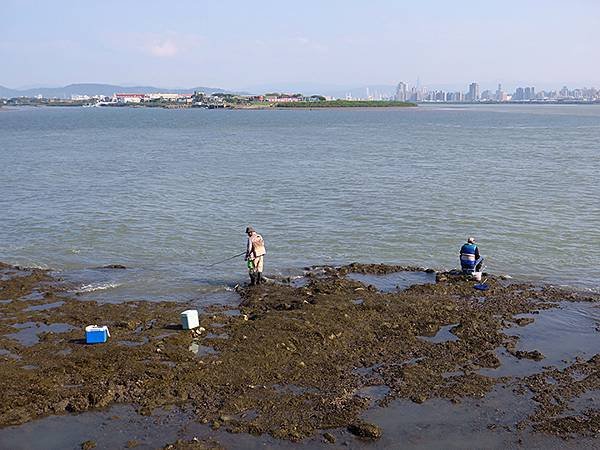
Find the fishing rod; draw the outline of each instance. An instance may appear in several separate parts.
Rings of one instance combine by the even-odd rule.
[[[241,256],[246,254],[245,250],[244,252],[235,255],[209,265],[206,267],[208,268],[212,267],[216,265],[230,260]]]

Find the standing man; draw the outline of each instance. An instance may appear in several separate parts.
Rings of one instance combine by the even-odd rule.
[[[248,266],[251,286],[257,285],[264,282],[262,275],[264,264],[264,256],[266,252],[265,244],[263,239],[250,225],[246,229],[246,233],[248,236],[245,260],[248,261]]]
[[[461,266],[463,273],[468,274],[481,271],[483,259],[480,255],[478,247],[475,243],[475,237],[469,237],[466,243],[461,247],[460,252],[460,258]]]

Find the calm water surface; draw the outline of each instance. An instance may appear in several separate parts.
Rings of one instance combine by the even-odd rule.
[[[242,259],[207,268],[210,263],[244,250],[244,227],[252,223],[268,242],[267,273],[293,274],[308,264],[363,262],[405,263],[437,268],[456,267],[458,249],[467,235],[476,235],[490,272],[509,274],[513,277],[598,290],[600,279],[600,106],[562,105],[494,105],[403,109],[228,111],[109,108],[25,108],[0,111],[0,261],[54,268],[97,298],[215,298],[246,276]],[[132,269],[120,273],[92,269],[110,263],[124,264]]]

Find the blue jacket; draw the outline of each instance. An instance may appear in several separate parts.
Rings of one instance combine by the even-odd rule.
[[[460,254],[461,265],[466,266],[475,266],[475,262],[480,258],[479,250],[476,244],[466,243],[461,247]]]

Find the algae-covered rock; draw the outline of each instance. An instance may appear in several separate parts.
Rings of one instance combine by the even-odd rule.
[[[81,443],[81,449],[84,450],[90,450],[96,448],[96,442],[95,442],[91,440],[87,440]]]
[[[356,422],[348,426],[348,431],[357,436],[362,438],[371,439],[375,440],[380,438],[382,434],[381,429],[376,425],[366,422]]]
[[[336,440],[335,436],[328,432],[325,432],[323,435],[324,440],[332,444],[336,442]]]

